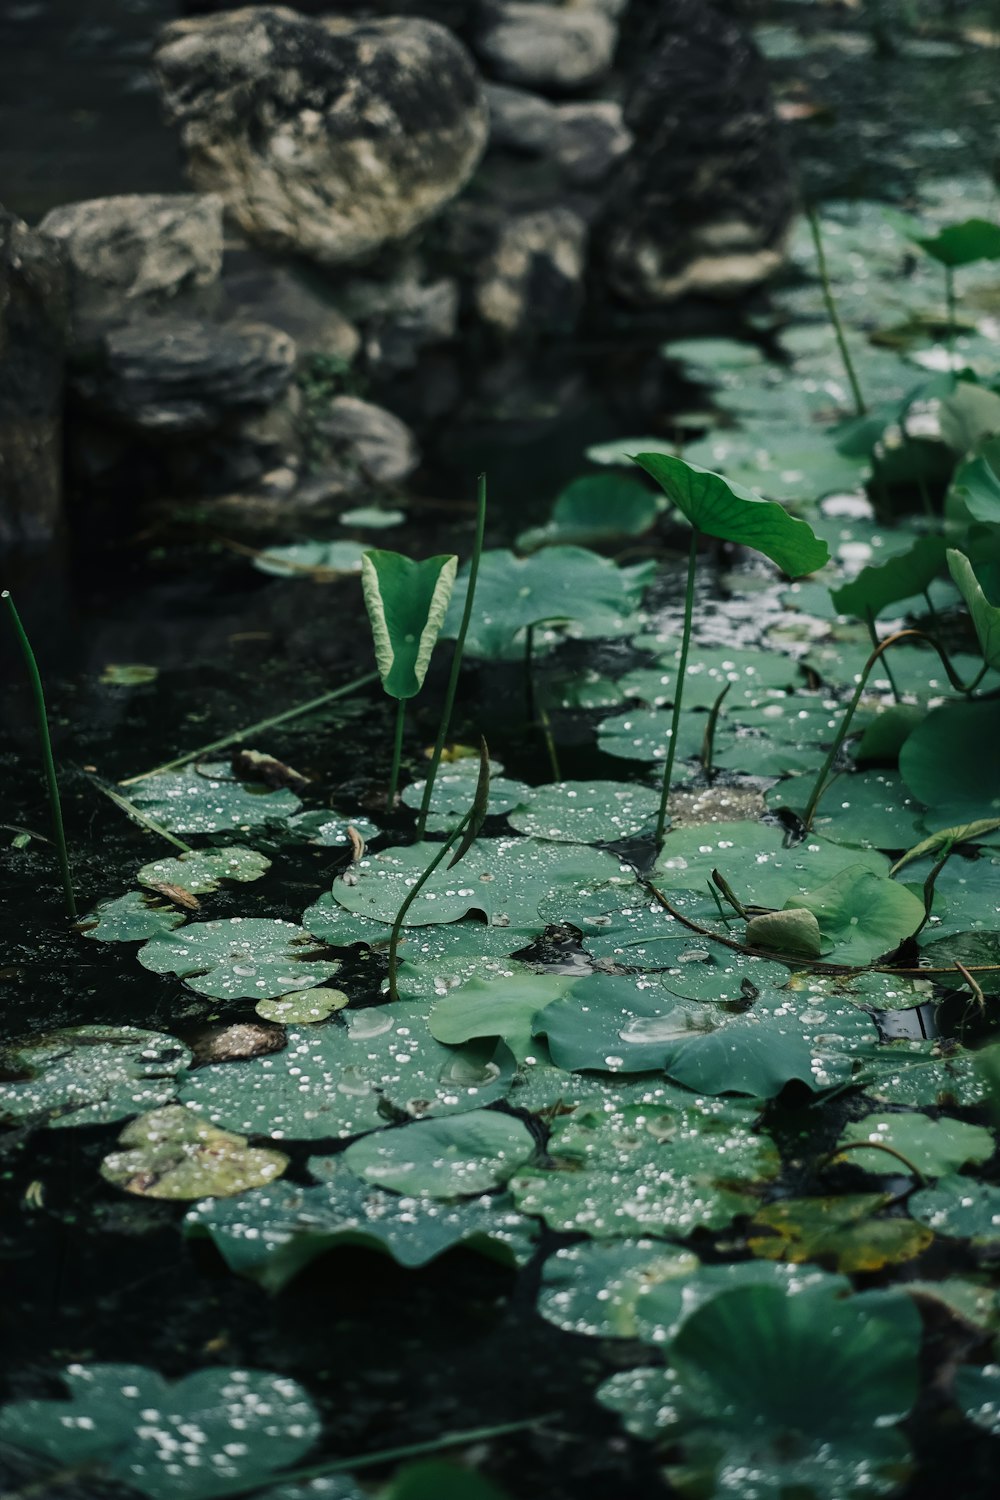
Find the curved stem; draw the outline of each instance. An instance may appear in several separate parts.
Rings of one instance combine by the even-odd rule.
[[[41,751],[67,914],[72,921],[76,918],[77,913],[64,830],[60,797],[50,736],[42,681],[34,653],[10,592],[5,589],[0,596],[7,604],[10,618],[26,665],[33,698],[37,729]]]
[[[689,552],[681,649],[677,672],[673,710],[655,837],[657,847],[662,844],[665,832],[670,790],[681,716],[683,689],[691,636],[699,533],[693,529]]]
[[[464,610],[456,641],[444,706],[432,755],[418,817],[417,832],[418,838],[423,839],[434,784],[449,729],[456,696],[466,637],[471,619],[480,560],[483,548],[486,516],[486,475],[482,474],[478,477],[477,521]]]
[[[811,205],[805,209],[817,255],[817,261],[825,307],[834,332],[854,400],[857,416],[862,417],[867,414],[867,408],[854,367],[832,292],[818,219]]]
[[[400,932],[407,912],[424,886],[463,832],[473,815],[475,808],[468,811],[457,826],[443,843],[439,852],[408,893],[397,914],[390,934],[388,988],[389,996],[392,1001],[398,1000],[397,976],[398,968],[398,947]]]
[[[395,801],[398,785],[402,753],[402,749],[405,715],[405,699],[398,699],[397,704],[397,711],[394,740],[393,755],[387,799],[388,811],[392,811]]]
[[[926,1185],[927,1180],[923,1172],[907,1157],[895,1148],[884,1143],[875,1141],[852,1141],[839,1146],[822,1158],[817,1166],[817,1170],[822,1170],[842,1155],[848,1152],[858,1150],[876,1150],[890,1155],[903,1164],[914,1176],[922,1187]]]

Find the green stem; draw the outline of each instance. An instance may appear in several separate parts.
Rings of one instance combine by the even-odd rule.
[[[555,741],[552,731],[550,717],[540,697],[537,702],[537,715],[539,725],[546,748],[554,781],[561,782],[562,778]]]
[[[533,666],[534,625],[529,625],[526,629],[524,657],[525,689],[525,704],[527,723],[531,726],[535,721],[536,713]]]
[[[947,327],[947,343],[949,358],[949,370],[954,371],[954,357],[956,310],[954,268],[948,265],[944,266],[948,329]]]
[[[718,719],[723,702],[731,687],[731,683],[727,682],[715,700],[710,710],[703,740],[701,759],[704,774],[708,780],[712,777],[714,753],[714,745]]]
[[[680,724],[684,681],[691,636],[697,562],[698,532],[693,529],[689,552],[681,649],[676,678],[676,685],[669,741],[665,763],[661,796],[655,835],[657,847],[662,844],[665,832],[670,789]]]
[[[77,913],[64,830],[60,797],[50,736],[42,681],[34,653],[10,592],[6,589],[0,595],[7,605],[10,617],[27,669],[32,693],[52,821],[67,914],[72,921],[76,918]]]
[[[390,1000],[395,1001],[399,999],[397,984],[399,938],[405,917],[410,907],[420,892],[464,830],[473,816],[475,809],[471,808],[443,843],[439,852],[408,893],[397,914],[391,932],[389,948],[389,960],[388,991]]]
[[[854,367],[832,292],[818,218],[813,207],[807,206],[806,213],[816,251],[818,268],[825,307],[834,332],[854,401],[857,415],[861,417],[867,415],[867,408]]]
[[[481,473],[478,480],[477,519],[476,532],[470,566],[467,592],[462,619],[456,640],[444,707],[431,760],[418,817],[417,837],[423,839],[434,785],[450,726],[456,696],[467,633],[471,619],[478,572],[484,541],[486,514],[486,475]]]
[[[399,698],[397,702],[397,709],[393,750],[393,755],[387,799],[387,808],[391,812],[394,807],[398,785],[401,763],[405,716],[405,699]]]
[[[858,1150],[873,1150],[880,1151],[891,1156],[903,1164],[914,1176],[922,1187],[926,1186],[927,1180],[924,1174],[913,1161],[895,1148],[885,1143],[874,1141],[852,1141],[840,1145],[821,1159],[817,1166],[817,1170],[822,1170],[842,1155],[848,1152]]]
[[[378,679],[378,672],[371,672],[345,685],[283,712],[252,724],[175,759],[147,771],[121,781],[119,785],[128,786],[158,774],[183,767],[193,761],[201,759],[242,740],[319,709],[331,702],[360,690]]]
[[[869,604],[866,608],[866,623],[872,647],[876,648],[880,644],[877,632],[873,610]],[[895,700],[898,705],[902,700],[888,660],[884,663],[887,678]]]

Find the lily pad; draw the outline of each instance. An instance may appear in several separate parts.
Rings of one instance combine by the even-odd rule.
[[[345,1018],[319,1028],[289,1029],[286,1049],[267,1057],[200,1068],[186,1080],[179,1101],[212,1123],[243,1134],[295,1139],[344,1138],[378,1128],[393,1118],[410,1119],[472,1111],[506,1096],[515,1065],[508,1050],[492,1041],[451,1048],[434,1040],[427,1027],[428,1004],[414,1000],[343,1013]]]
[[[705,944],[668,913],[662,905],[637,885],[620,889],[599,887],[590,894],[576,897],[560,896],[540,903],[539,914],[542,921],[571,925],[579,929],[583,948],[595,959],[609,959],[628,968],[662,968],[701,960],[706,951]]]
[[[908,1414],[917,1396],[921,1323],[913,1302],[898,1292],[870,1292],[844,1299],[837,1288],[821,1284],[793,1295],[772,1286],[747,1286],[720,1293],[687,1318],[668,1350],[669,1369],[636,1370],[615,1376],[599,1390],[599,1399],[621,1415],[630,1432],[671,1445],[668,1476],[682,1493],[698,1478],[698,1493],[710,1497],[739,1494],[742,1500],[772,1500],[786,1490],[812,1500],[842,1500],[858,1494],[886,1493],[896,1488],[910,1454],[905,1439],[893,1426]]]
[[[342,540],[329,542],[309,541],[273,547],[254,555],[253,566],[259,571],[277,576],[303,579],[332,577],[350,574],[360,574],[366,546],[358,542]]]
[[[992,1133],[984,1127],[953,1119],[933,1119],[924,1114],[903,1112],[885,1112],[852,1122],[841,1135],[836,1148],[869,1140],[891,1147],[912,1163],[914,1169],[926,1176],[943,1177],[969,1163],[982,1163],[993,1155],[995,1143]],[[861,1169],[880,1176],[911,1173],[905,1162],[884,1152],[853,1149],[843,1158]]]
[[[387,1254],[407,1269],[422,1266],[460,1245],[512,1268],[527,1262],[533,1255],[537,1226],[515,1210],[508,1195],[491,1195],[451,1204],[403,1196],[363,1183],[333,1158],[311,1158],[309,1167],[327,1178],[320,1186],[308,1188],[283,1182],[227,1200],[207,1200],[190,1211],[183,1222],[185,1234],[210,1236],[231,1271],[257,1281],[267,1292],[277,1292],[320,1255],[339,1247],[363,1247]]]
[[[512,1179],[509,1187],[520,1210],[541,1216],[552,1229],[603,1239],[644,1235],[682,1239],[698,1228],[722,1229],[738,1214],[752,1210],[756,1194],[781,1168],[774,1144],[750,1130],[751,1112],[738,1110],[730,1101],[704,1101],[678,1090],[662,1096],[671,1101],[652,1108],[641,1105],[615,1106],[609,1094],[606,1108],[580,1108],[566,1118],[556,1119],[548,1149],[551,1165],[524,1170]]]
[[[349,1146],[343,1155],[343,1162],[360,1179],[411,1197],[449,1200],[477,1196],[502,1186],[519,1166],[535,1154],[535,1141],[527,1127],[512,1115],[478,1109],[452,1118],[425,1120],[397,1129],[374,1132]]]
[[[90,1025],[47,1032],[9,1045],[0,1054],[0,1116],[11,1122],[36,1121],[54,1128],[107,1123],[169,1102],[177,1092],[177,1076],[189,1065],[190,1051],[172,1036],[128,1026],[108,1027]]]
[[[654,791],[637,784],[608,781],[591,782],[555,782],[536,788],[527,788],[519,806],[510,814],[509,821],[518,832],[543,839],[583,844],[621,840],[653,827],[656,820],[659,799]]]
[[[120,1149],[103,1158],[100,1169],[103,1179],[137,1196],[165,1199],[195,1199],[205,1196],[228,1197],[265,1185],[284,1174],[289,1158],[277,1150],[249,1147],[245,1138],[218,1129],[174,1104],[145,1114],[130,1123],[118,1138]]]
[[[954,1379],[954,1396],[956,1403],[970,1422],[995,1436],[1000,1435],[1000,1363],[991,1363],[981,1368],[977,1368],[964,1365],[959,1367]]]
[[[369,819],[360,815],[351,817],[333,813],[326,809],[313,809],[289,819],[286,826],[286,833],[293,837],[300,838],[320,847],[351,847],[347,827],[354,827],[364,841],[369,842],[380,834],[381,830]]]
[[[965,823],[1000,815],[1000,758],[982,753],[982,746],[996,744],[1000,735],[1000,699],[975,702],[954,702],[932,711],[907,740],[900,753],[900,772],[910,792],[930,809],[928,820],[931,827]]]
[[[870,1272],[914,1258],[930,1245],[932,1234],[906,1217],[876,1217],[893,1200],[889,1194],[849,1194],[832,1197],[782,1199],[759,1210],[748,1230],[748,1246],[754,1255],[773,1261],[785,1261],[796,1264],[827,1259],[841,1272]]]
[[[431,796],[428,827],[433,831],[449,829],[468,811],[475,795],[480,767],[478,757],[455,762],[439,770]],[[487,812],[490,817],[508,813],[530,795],[531,789],[525,782],[503,777],[500,764],[492,761]],[[402,790],[402,802],[413,810],[421,808],[426,782],[421,780],[409,784]]]
[[[933,1041],[901,1041],[882,1044],[868,1061],[864,1076],[865,1093],[883,1103],[914,1108],[935,1107],[970,1107],[983,1103],[987,1091],[974,1065],[975,1055],[951,1044],[945,1052]]]
[[[635,1339],[638,1335],[637,1307],[642,1300],[663,1283],[684,1289],[701,1266],[697,1256],[689,1251],[666,1247],[662,1242],[647,1239],[604,1242],[588,1241],[561,1249],[544,1262],[537,1311],[550,1322],[567,1331],[596,1337]]]
[[[520,926],[490,924],[472,916],[446,924],[402,927],[398,952],[404,960],[424,963],[448,960],[456,963],[469,958],[502,958],[528,945],[543,929],[540,921]],[[388,949],[393,923],[357,914],[340,905],[330,893],[323,893],[303,915],[303,925],[315,936],[334,946],[364,943],[375,949]]]
[[[261,878],[270,867],[270,860],[253,850],[237,847],[211,850],[193,850],[173,858],[160,859],[142,867],[136,877],[141,884],[154,888],[164,884],[178,886],[193,894],[208,893],[218,889],[222,881],[249,883]]]
[[[70,1400],[29,1400],[10,1404],[0,1410],[0,1439],[61,1466],[98,1465],[105,1475],[155,1500],[205,1500],[228,1493],[233,1487],[253,1484],[272,1471],[292,1465],[313,1445],[320,1433],[320,1418],[306,1392],[289,1377],[242,1369],[207,1368],[176,1382],[168,1382],[155,1372],[137,1365],[69,1365],[61,1378],[70,1391]]]
[[[182,834],[230,832],[283,823],[300,809],[301,803],[291,792],[283,789],[272,791],[260,785],[236,780],[225,763],[199,763],[179,771],[161,772],[130,788],[130,800],[143,812],[169,831]]]
[[[924,903],[905,886],[858,864],[843,869],[823,885],[805,893],[797,893],[787,904],[813,911],[828,952],[832,948],[838,960],[848,964],[864,965],[893,950],[906,938],[915,933],[924,919]]]
[[[523,553],[558,544],[590,547],[623,538],[641,536],[654,525],[661,509],[657,496],[639,481],[629,476],[611,473],[584,476],[573,481],[557,497],[550,519],[545,525],[528,529],[517,537],[517,547]]]
[[[266,1020],[283,1024],[305,1025],[319,1023],[349,1004],[349,996],[342,990],[320,986],[315,988],[283,994],[280,998],[261,1000],[256,1007],[256,1013]]]
[[[276,919],[238,918],[190,924],[179,933],[150,940],[138,953],[139,962],[154,973],[174,973],[199,993],[226,999],[243,997],[265,999],[310,987],[334,975],[339,967],[339,962],[315,955],[315,945],[306,932],[295,924]]]
[[[438,1001],[430,1012],[429,1027],[432,1035],[443,1044],[456,1045],[475,1039],[492,1037],[502,1039],[520,1063],[532,1050],[532,1029],[535,1016],[567,991],[573,982],[570,976],[549,973],[543,975],[523,974],[510,979],[486,980],[476,977]]]
[[[597,727],[598,747],[605,753],[619,758],[652,763],[665,761],[672,732],[671,714],[666,711],[638,709],[604,719]],[[681,717],[674,777],[686,777],[694,774],[693,768],[683,765],[684,761],[693,759],[701,754],[707,720],[705,715],[691,714]]]
[[[692,644],[685,672],[683,702],[688,709],[710,709],[724,689],[728,689],[726,704],[730,709],[737,704],[755,705],[780,695],[801,682],[796,659],[782,652],[705,646]],[[639,668],[621,679],[620,686],[628,696],[643,699],[654,708],[672,704],[675,697],[679,651],[674,636],[663,639],[655,635],[643,633],[634,637],[632,643],[638,649],[654,651],[662,659],[658,668]]]
[[[935,1184],[912,1195],[908,1201],[909,1211],[914,1218],[938,1234],[971,1241],[973,1245],[991,1247],[1000,1243],[1000,1187],[964,1176],[953,1175],[944,1177]]]
[[[172,931],[187,920],[186,913],[160,901],[149,893],[136,891],[101,903],[82,919],[79,928],[83,936],[104,942],[127,942],[140,941]]]
[[[765,906],[800,905],[805,892],[856,864],[878,874],[888,873],[889,861],[878,852],[850,850],[815,835],[785,847],[786,834],[781,826],[737,820],[669,831],[653,873],[653,883],[666,890],[701,889],[710,881],[713,868],[718,868],[743,903]]]
[[[907,793],[898,774],[885,771],[864,771],[838,777],[824,790],[813,821],[813,831],[836,843],[876,849],[897,849],[910,841],[922,813],[920,807]],[[785,784],[767,795],[768,806],[805,803],[806,795],[796,795],[799,787]]]

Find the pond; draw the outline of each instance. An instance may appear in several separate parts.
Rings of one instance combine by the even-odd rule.
[[[870,165],[849,173],[840,113],[829,155],[806,139],[807,170],[826,174],[816,228],[861,403],[830,323],[808,220],[796,224],[785,278],[729,327],[658,340],[672,407],[631,428],[620,416],[527,434],[547,466],[522,505],[501,426],[461,434],[462,460],[432,468],[434,502],[379,492],[316,535],[227,538],[192,517],[125,537],[74,535],[71,552],[29,555],[6,575],[44,670],[78,916],[66,919],[23,665],[4,621],[2,1161],[5,1361],[0,1451],[6,1495],[224,1495],[396,1500],[885,1493],[930,1500],[961,1470],[963,1497],[993,1494],[1000,1404],[997,1297],[1000,929],[996,532],[1000,514],[999,255],[995,185],[940,132],[988,145],[989,128],[958,121],[924,66],[969,66],[969,87],[990,88],[981,52],[930,35],[908,41],[920,125],[889,140],[874,60],[790,4],[775,8],[762,37],[791,99],[824,85],[868,106]],[[486,531],[444,760],[421,828],[421,802],[470,584],[478,465],[489,469]],[[474,805],[484,820],[459,862],[421,877]],[[941,231],[965,222],[946,300]],[[893,220],[869,194],[887,186],[917,217]],[[401,799],[387,800],[396,724],[401,724]],[[418,578],[387,553],[428,561]]]

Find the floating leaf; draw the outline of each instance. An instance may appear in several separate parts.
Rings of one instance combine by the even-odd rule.
[[[841,1272],[869,1272],[913,1258],[927,1248],[934,1236],[908,1218],[877,1218],[878,1213],[893,1201],[889,1194],[848,1194],[839,1196],[780,1200],[759,1210],[749,1228],[748,1246],[753,1254],[771,1260],[784,1260],[796,1264],[818,1260],[830,1260]]]
[[[994,1436],[1000,1435],[1000,1364],[992,1363],[980,1368],[963,1365],[957,1370],[954,1381],[954,1400],[968,1420]]]
[[[511,1115],[478,1109],[452,1118],[425,1120],[398,1129],[374,1132],[349,1146],[341,1160],[360,1179],[411,1197],[449,1200],[477,1196],[503,1185],[518,1167],[535,1153],[535,1140],[525,1125]]]
[[[977,1246],[994,1246],[1000,1243],[1000,1187],[963,1176],[946,1176],[935,1184],[912,1195],[908,1200],[908,1208],[912,1217],[938,1234],[969,1240]]]
[[[271,791],[258,784],[246,784],[235,779],[225,763],[200,763],[178,771],[157,773],[130,789],[131,802],[170,832],[185,834],[243,831],[285,821],[301,807],[300,801],[286,789]]]
[[[0,1082],[0,1116],[12,1122],[37,1121],[55,1128],[106,1123],[169,1102],[177,1092],[176,1076],[189,1065],[190,1051],[172,1036],[128,1026],[108,1027],[90,1025],[47,1032],[9,1045],[0,1054],[0,1074],[6,1081]]]
[[[844,868],[822,886],[791,898],[787,905],[807,908],[815,915],[824,942],[835,951],[839,962],[864,965],[889,952],[914,933],[924,920],[924,903],[904,885],[886,878],[859,864]]]
[[[704,465],[704,472],[725,473],[736,492],[758,500],[760,494],[766,495],[768,504],[860,490],[871,470],[867,456],[842,453],[831,443],[821,441],[798,422],[778,419],[768,422],[755,418],[752,432],[735,428],[715,429],[699,441],[685,445],[685,454],[691,465]],[[825,560],[804,569],[809,572]],[[807,556],[819,556],[813,550]]]
[[[207,1200],[190,1211],[184,1221],[185,1234],[210,1236],[231,1271],[254,1279],[268,1292],[278,1292],[314,1259],[337,1247],[362,1247],[388,1254],[403,1267],[421,1267],[460,1245],[511,1267],[526,1263],[533,1254],[537,1226],[514,1209],[508,1196],[488,1196],[452,1204],[401,1196],[363,1183],[331,1158],[311,1158],[309,1167],[327,1178],[320,1187],[304,1188],[284,1181],[228,1200]]]
[[[866,566],[851,582],[831,591],[831,597],[838,612],[863,619],[875,618],[887,607],[923,594],[944,569],[947,543],[943,536],[930,534],[917,538],[908,551],[888,558],[884,563]]]
[[[223,880],[246,883],[259,879],[270,867],[270,860],[253,850],[235,847],[211,850],[193,850],[173,858],[160,859],[142,867],[136,877],[141,884],[154,888],[164,885],[178,886],[193,894],[201,894],[216,891]]]
[[[607,781],[590,782],[557,782],[529,789],[520,806],[510,814],[509,822],[518,832],[538,838],[582,844],[620,840],[652,828],[656,820],[659,799],[655,792],[640,785]]]
[[[625,759],[647,762],[665,761],[672,732],[671,713],[654,710],[634,709],[628,712],[605,719],[597,726],[598,748],[606,754]],[[702,749],[706,722],[704,716],[692,714],[682,717],[678,739],[677,758],[682,762],[700,755]],[[675,776],[680,777],[693,774],[692,769],[681,765],[675,767]]]
[[[394,552],[376,549],[365,553],[362,562],[362,585],[374,641],[377,666],[384,691],[394,698],[404,700],[415,696],[423,685],[433,649],[443,626],[456,577],[458,558],[454,555],[444,555],[417,562]]]
[[[320,1418],[305,1391],[289,1377],[242,1369],[208,1368],[177,1382],[168,1382],[155,1372],[137,1365],[71,1365],[61,1376],[72,1397],[69,1401],[31,1400],[13,1403],[0,1410],[0,1439],[61,1466],[99,1465],[105,1475],[156,1500],[204,1500],[259,1481],[273,1470],[291,1465],[313,1445],[320,1433]]]
[[[632,1339],[638,1337],[637,1306],[662,1283],[678,1287],[679,1299],[701,1265],[696,1255],[686,1250],[668,1248],[661,1242],[647,1239],[604,1242],[588,1241],[558,1250],[544,1262],[537,1310],[550,1322],[567,1331],[596,1337]]]
[[[121,687],[145,686],[155,681],[159,675],[159,669],[151,665],[135,663],[109,663],[104,666],[99,679],[102,685]]]
[[[139,941],[171,931],[185,922],[186,914],[174,907],[157,901],[150,893],[137,891],[99,904],[94,910],[81,920],[80,929],[83,936],[102,942]]]
[[[348,830],[351,826],[358,832],[364,841],[369,842],[380,834],[381,830],[368,818],[357,815],[350,817],[332,813],[325,809],[314,809],[289,818],[285,831],[290,836],[306,840],[311,844],[323,847],[336,847],[349,848],[351,842]]]
[[[782,652],[706,646],[692,643],[685,672],[683,701],[686,707],[710,709],[724,688],[728,688],[726,703],[731,708],[737,704],[755,705],[773,698],[800,683],[798,664],[794,658]],[[628,696],[643,699],[654,707],[671,705],[675,698],[679,650],[674,632],[664,637],[643,633],[634,637],[632,643],[637,649],[655,652],[662,659],[659,668],[639,668],[620,679],[620,686]]]
[[[306,1025],[319,1023],[349,1004],[349,997],[343,990],[325,987],[318,987],[284,994],[279,998],[260,1001],[256,1007],[256,1013],[266,1020],[282,1024]]]
[[[932,1119],[923,1114],[902,1112],[871,1115],[847,1125],[837,1144],[837,1148],[869,1140],[891,1147],[913,1164],[913,1168],[926,1176],[943,1177],[970,1162],[982,1163],[991,1157],[996,1146],[991,1132],[983,1127],[952,1119]],[[911,1172],[905,1163],[879,1150],[869,1151],[854,1149],[844,1159],[863,1170],[881,1176]]]
[[[276,576],[323,581],[340,576],[361,573],[366,549],[365,545],[354,541],[341,540],[328,542],[311,541],[271,547],[254,555],[252,562],[256,570]]]
[[[696,530],[761,551],[791,577],[797,577],[822,567],[829,559],[827,545],[816,537],[807,523],[792,517],[780,506],[689,462],[660,454],[638,454],[635,461],[659,483],[667,495]]]
[[[573,982],[571,976],[550,973],[542,975],[525,974],[509,979],[486,980],[475,977],[438,1001],[430,1012],[429,1027],[432,1035],[443,1044],[455,1045],[475,1039],[492,1037],[502,1039],[520,1063],[532,1050],[532,1029],[535,1016],[567,991]]]
[[[544,526],[531,528],[518,535],[517,546],[521,552],[531,552],[557,543],[588,547],[623,538],[640,536],[654,525],[661,508],[656,495],[634,478],[613,473],[584,476],[573,481],[557,498],[550,519]]]
[[[653,883],[666,890],[701,889],[710,881],[713,869],[718,868],[744,904],[770,907],[803,905],[806,892],[850,866],[881,873],[888,871],[888,859],[873,851],[849,850],[815,835],[785,847],[786,832],[775,824],[735,821],[672,829],[665,840],[653,874]]]
[[[200,1068],[187,1078],[180,1101],[214,1124],[244,1134],[296,1139],[344,1138],[382,1127],[388,1118],[416,1119],[477,1109],[506,1096],[515,1064],[507,1049],[491,1041],[452,1048],[437,1043],[427,1028],[428,1003],[406,1001],[343,1013],[343,1018],[323,1027],[289,1030],[285,1050],[267,1057]]]
[[[630,1432],[669,1444],[668,1476],[679,1491],[717,1497],[739,1494],[742,1500],[770,1500],[786,1491],[813,1500],[839,1500],[861,1493],[886,1493],[896,1488],[908,1460],[908,1444],[892,1426],[908,1414],[917,1396],[921,1323],[912,1301],[898,1292],[869,1292],[844,1299],[836,1286],[821,1284],[792,1295],[772,1286],[748,1286],[722,1292],[688,1317],[668,1350],[669,1369],[636,1370],[615,1376],[599,1390],[599,1400],[621,1415]]]
[[[538,921],[522,926],[488,924],[475,916],[445,924],[402,927],[399,945],[400,956],[414,962],[460,961],[468,958],[505,957],[526,946],[541,933],[542,924]],[[387,950],[391,937],[392,923],[353,913],[338,903],[330,893],[324,893],[303,915],[303,925],[323,942],[336,946],[364,943],[373,948]]]
[[[1000,395],[975,384],[960,381],[952,394],[942,401],[939,412],[939,421],[942,439],[959,455],[971,454],[983,441],[1000,433]]]
[[[900,754],[900,772],[910,792],[930,809],[927,820],[940,825],[966,823],[1000,815],[1000,757],[983,754],[983,746],[1000,742],[1000,699],[971,702],[953,702],[932,711],[907,740]]]
[[[932,1041],[902,1040],[881,1045],[869,1061],[864,1078],[865,1093],[880,1102],[914,1108],[972,1106],[982,1103],[987,1092],[974,1066],[974,1055],[952,1046],[944,1052]]]
[[[450,830],[468,810],[474,795],[479,773],[479,758],[466,758],[441,767],[435,780],[429,807],[431,820],[428,826],[433,831]],[[500,763],[493,761],[490,765],[488,815],[493,816],[505,814],[518,805],[531,790],[526,783],[504,777]],[[422,780],[407,784],[401,795],[404,804],[416,810],[421,807],[426,782]]]
[[[188,924],[181,932],[149,940],[137,955],[141,964],[152,972],[176,974],[199,993],[226,999],[245,997],[257,999],[270,998],[313,986],[337,972],[340,963],[315,955],[315,946],[301,927],[278,919],[237,918]]]
[[[204,1196],[227,1197],[260,1187],[284,1174],[289,1158],[275,1149],[250,1148],[244,1137],[222,1131],[200,1119],[181,1106],[173,1105],[146,1113],[130,1123],[118,1138],[120,1149],[103,1158],[100,1169],[103,1179],[132,1194],[159,1199],[196,1199]]]

